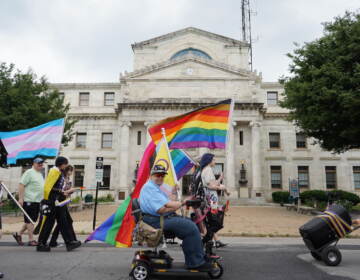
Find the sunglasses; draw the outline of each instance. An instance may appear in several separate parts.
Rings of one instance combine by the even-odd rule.
[[[155,178],[156,177],[162,178],[165,177],[165,174],[154,174]]]

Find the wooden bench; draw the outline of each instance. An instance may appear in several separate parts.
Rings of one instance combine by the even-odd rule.
[[[82,210],[82,205],[80,204],[69,204],[68,207],[70,212],[74,212]]]
[[[83,203],[83,209],[88,209],[86,208],[91,209],[93,208],[95,203],[93,202],[87,202]]]
[[[316,208],[305,206],[300,206],[299,208],[299,212],[302,214],[311,214],[315,209]]]
[[[297,206],[294,204],[284,204],[284,206],[285,206],[287,210],[291,211],[292,210],[296,211],[297,210]]]

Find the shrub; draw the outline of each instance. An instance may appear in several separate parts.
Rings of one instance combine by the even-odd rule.
[[[81,199],[81,198],[82,197],[78,196],[76,197],[72,199],[71,198],[71,203],[77,204],[80,203]]]
[[[98,198],[98,202],[114,202],[115,199],[114,198],[111,194],[106,195],[108,196],[100,197]]]
[[[287,203],[289,202],[289,198],[290,194],[288,191],[277,191],[272,193],[272,198],[274,203]]]
[[[341,190],[334,190],[329,192],[329,194],[333,196],[334,200],[339,201],[337,200],[344,201],[348,201],[352,203],[352,206],[354,206],[360,203],[360,197],[357,195],[353,193]]]
[[[300,193],[300,198],[303,204],[304,203],[310,203],[314,204],[316,202],[326,202],[328,201],[328,197],[326,192],[322,190],[308,190],[310,191],[305,191]]]

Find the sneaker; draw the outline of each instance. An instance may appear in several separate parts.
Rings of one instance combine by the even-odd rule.
[[[0,278],[3,278],[4,276],[4,275],[1,271],[0,273]]]
[[[20,235],[16,232],[17,233],[13,233],[12,235],[16,241],[19,246],[23,246],[25,244],[22,242],[22,238],[21,235]]]
[[[81,242],[79,241],[72,241],[66,244],[67,251],[71,251],[81,246]]]
[[[229,244],[226,244],[220,241],[216,241],[215,245],[217,249],[218,248],[219,248],[227,246]]]
[[[38,252],[50,252],[51,248],[50,250],[50,246],[41,244],[37,245],[37,248],[36,248]]]

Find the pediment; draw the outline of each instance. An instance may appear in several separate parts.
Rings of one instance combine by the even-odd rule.
[[[172,60],[150,66],[128,73],[121,77],[127,79],[249,79],[253,74],[251,72],[225,64],[193,56],[189,56],[173,61]]]
[[[214,33],[203,30],[198,28],[192,27],[188,27],[183,29],[160,36],[152,38],[147,40],[132,44],[132,48],[134,49],[148,47],[155,45],[160,42],[173,39],[177,37],[183,36],[189,34],[194,34],[213,39],[214,40],[220,41],[230,46],[242,47],[243,46],[248,46],[248,42],[241,41],[228,37]]]

